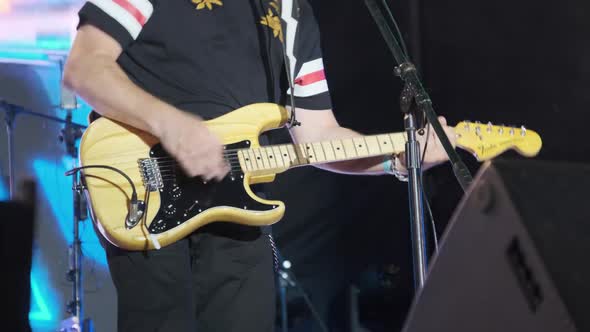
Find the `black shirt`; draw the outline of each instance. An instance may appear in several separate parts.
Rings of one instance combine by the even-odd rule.
[[[307,0],[299,0],[300,11],[293,0],[181,0],[89,0],[79,12],[80,25],[91,24],[102,30],[122,45],[123,52],[117,62],[133,81],[148,92],[180,109],[196,113],[207,119],[217,117],[240,107],[259,102],[285,103],[286,92],[283,46],[291,63],[291,71],[295,84],[296,106],[309,109],[330,109],[331,104],[321,56],[320,39],[317,23]]]

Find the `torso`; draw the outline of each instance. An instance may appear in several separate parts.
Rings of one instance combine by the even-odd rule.
[[[224,2],[206,0],[201,4],[185,0],[165,0],[158,3],[151,18],[135,42],[120,56],[119,63],[134,82],[147,91],[181,109],[198,114],[207,119],[216,117],[243,106],[258,102],[272,102],[279,103],[282,96],[281,80],[283,68],[283,61],[281,41],[273,28],[261,21],[269,22],[280,14],[270,0],[220,0]]]

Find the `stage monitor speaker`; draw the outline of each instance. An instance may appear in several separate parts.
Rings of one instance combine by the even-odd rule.
[[[505,160],[484,164],[457,208],[443,236],[439,250],[431,260],[424,288],[417,293],[405,323],[404,332],[448,331],[491,332],[590,331],[590,165],[546,162],[530,160],[509,161]]]

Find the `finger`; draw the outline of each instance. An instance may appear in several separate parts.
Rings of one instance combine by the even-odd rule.
[[[447,128],[447,136],[448,136],[450,141],[454,148],[456,146],[457,136],[455,130],[453,128],[449,128],[448,130]]]
[[[207,182],[208,182],[216,178],[218,176],[214,167],[207,167],[204,171],[202,175],[201,175],[204,181]]]
[[[215,175],[215,179],[220,182],[224,180],[227,176],[229,172],[230,171],[226,168],[219,170],[218,174]]]
[[[218,181],[222,181],[227,175],[230,171],[230,165],[229,165],[223,161],[216,169],[215,178]]]
[[[441,116],[439,116],[438,119],[442,126],[446,126],[447,125],[447,121],[445,117]]]
[[[208,160],[207,167],[207,175],[209,180],[214,179],[218,179],[219,177],[223,178],[225,174],[225,168],[227,164],[227,163],[224,158],[220,154],[218,158],[213,158]]]
[[[195,177],[203,174],[204,170],[204,169],[200,164],[190,163],[185,163],[181,165],[186,174],[190,177]]]

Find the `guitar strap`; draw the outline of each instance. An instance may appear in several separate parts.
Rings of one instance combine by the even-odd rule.
[[[282,30],[285,37],[282,45],[282,49],[285,69],[290,91],[289,97],[290,99],[291,113],[289,121],[287,125],[288,128],[301,125],[296,118],[296,108],[294,94],[295,93],[294,86],[294,78],[292,77],[291,66],[290,60],[288,56],[286,46],[288,42],[287,39],[288,37],[285,32],[287,31],[287,23],[284,18],[288,15],[291,16],[298,21],[300,17],[300,6],[298,0],[281,0],[281,23],[283,26]],[[284,13],[283,1],[292,1],[292,13]],[[298,35],[299,34],[295,33],[295,39],[293,42],[293,49],[296,50],[296,44],[298,39]]]

